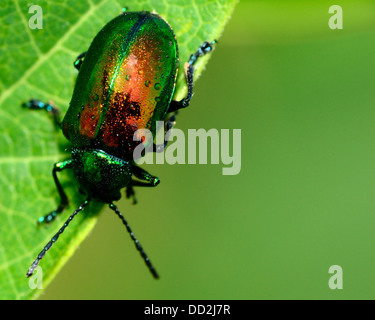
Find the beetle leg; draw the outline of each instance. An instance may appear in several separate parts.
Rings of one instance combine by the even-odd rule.
[[[41,217],[37,220],[38,224],[43,223],[48,223],[55,219],[57,215],[63,212],[67,206],[69,202],[69,201],[59,181],[57,176],[57,172],[60,172],[64,170],[64,169],[68,169],[72,168],[73,160],[69,160],[61,162],[55,164],[52,172],[56,187],[60,196],[61,200],[59,205],[56,210],[53,211],[43,217]]]
[[[160,179],[157,177],[152,175],[140,167],[134,166],[133,169],[133,174],[138,180],[131,179],[131,180],[126,188],[126,196],[129,200],[129,198],[133,198],[133,204],[137,204],[137,200],[135,196],[135,192],[133,187],[153,187],[157,186],[160,182]],[[140,180],[144,180],[142,181],[138,181]]]
[[[176,119],[175,115],[173,115],[167,119],[165,125],[165,131],[166,133],[164,143],[162,144],[157,145],[153,143],[152,150],[153,152],[157,152],[158,153],[163,152],[164,149],[167,145],[169,141],[170,131],[176,123]]]
[[[31,99],[31,100],[27,102],[22,104],[23,107],[31,109],[41,110],[45,110],[52,115],[53,119],[57,126],[61,127],[60,115],[60,111],[58,107],[57,107],[51,102],[49,102],[45,103],[40,100],[35,99]]]
[[[133,186],[130,181],[130,183],[126,188],[126,197],[127,199],[132,198],[133,201],[132,202],[133,205],[137,204],[137,201],[138,203],[136,196],[135,198],[135,194]]]
[[[168,112],[173,112],[186,107],[189,106],[191,98],[193,94],[194,66],[193,66],[198,59],[200,57],[212,51],[214,47],[213,46],[217,41],[215,40],[211,42],[204,42],[198,49],[195,53],[191,55],[188,62],[184,66],[186,80],[188,88],[188,92],[187,96],[183,99],[179,101],[172,101],[169,107]]]
[[[137,166],[133,166],[133,175],[140,180],[144,180],[143,181],[133,180],[131,182],[132,186],[138,186],[153,187],[157,186],[160,182],[160,179],[157,177],[152,175],[145,170]]]
[[[74,62],[74,67],[78,70],[80,70],[80,68],[84,60],[84,58],[87,52],[84,52],[82,53],[78,56]]]

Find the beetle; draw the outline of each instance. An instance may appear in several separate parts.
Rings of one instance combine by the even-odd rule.
[[[166,146],[167,140],[161,145],[156,145],[151,141],[135,141],[134,136],[138,129],[149,129],[154,135],[156,131],[156,121],[166,120],[166,128],[171,128],[174,123],[174,116],[167,119],[167,115],[189,106],[193,91],[194,65],[198,58],[213,50],[216,40],[203,43],[184,66],[185,76],[188,89],[187,96],[179,101],[172,100],[175,89],[179,61],[177,40],[171,27],[161,16],[145,11],[139,12],[124,12],[104,26],[94,39],[87,52],[80,54],[74,62],[75,68],[79,71],[69,107],[61,123],[59,110],[54,104],[35,99],[23,104],[26,108],[44,110],[50,113],[71,144],[71,159],[56,163],[52,171],[53,178],[61,200],[57,208],[39,219],[37,223],[49,223],[65,210],[69,202],[56,174],[67,169],[72,169],[81,191],[87,197],[45,246],[28,269],[26,276],[30,277],[42,259],[76,215],[84,209],[92,200],[107,203],[122,221],[141,256],[154,277],[159,278],[158,274],[124,217],[113,202],[121,198],[120,190],[126,187],[126,196],[136,202],[133,187],[155,187],[160,183],[160,179],[137,166],[133,158],[133,152],[138,144],[143,143],[152,147],[148,149],[157,152]]]

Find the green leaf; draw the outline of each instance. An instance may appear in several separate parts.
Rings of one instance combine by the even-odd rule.
[[[43,29],[29,29],[29,19],[35,13],[29,13],[29,1],[3,0],[0,10],[0,220],[0,299],[35,299],[43,290],[31,289],[25,273],[37,255],[68,217],[66,213],[59,217],[50,225],[36,226],[36,219],[56,208],[59,198],[51,174],[53,163],[70,157],[65,151],[69,144],[61,133],[55,128],[51,119],[46,113],[22,109],[20,104],[32,98],[55,102],[64,113],[68,107],[77,73],[72,64],[77,55],[86,50],[96,33],[109,21],[121,12],[123,4],[131,11],[145,10],[157,12],[168,21],[174,30],[179,43],[180,59],[180,68],[175,99],[181,99],[186,91],[182,65],[204,40],[218,39],[238,0],[182,0],[170,2],[157,0],[127,1],[94,0],[82,1],[65,0],[53,1],[37,1],[43,12]],[[46,287],[95,225],[101,205],[92,204],[78,215],[41,262],[43,274],[43,287]],[[84,198],[77,192],[77,184],[72,174],[63,172],[60,176],[63,186],[71,200],[67,213],[73,212]],[[199,60],[196,66],[196,77],[200,74],[210,55]],[[92,257],[93,263],[97,257]]]

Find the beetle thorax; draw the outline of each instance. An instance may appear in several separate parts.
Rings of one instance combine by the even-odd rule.
[[[128,185],[130,181],[132,173],[132,164],[129,162],[111,155],[101,150],[88,148],[80,148],[72,147],[72,156],[74,163],[73,171],[76,178],[80,185],[82,190],[91,198],[108,203],[121,199],[120,190]]]

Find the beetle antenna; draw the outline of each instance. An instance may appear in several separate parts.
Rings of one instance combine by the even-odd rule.
[[[88,205],[90,200],[88,199],[87,199],[78,207],[60,229],[55,235],[46,245],[42,251],[39,254],[35,260],[31,265],[26,274],[27,277],[30,277],[39,264],[40,261],[51,247],[58,239],[60,235],[64,232],[65,229],[77,214],[84,209],[84,207]]]
[[[128,223],[124,217],[118,209],[112,202],[109,206],[119,217],[122,221],[126,228],[137,249],[140,253],[150,271],[156,280],[160,277],[159,276],[157,272],[153,266],[150,260],[139,242],[136,238]]]

